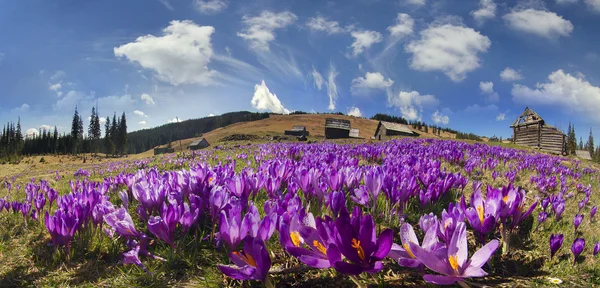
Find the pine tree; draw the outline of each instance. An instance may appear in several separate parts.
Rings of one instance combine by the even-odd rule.
[[[19,155],[21,155],[23,147],[23,136],[21,131],[20,116],[18,119],[16,131],[16,145],[17,151],[15,152]]]
[[[90,121],[88,127],[88,137],[92,138],[91,149],[94,153],[95,151],[95,144],[93,134],[94,136],[94,130],[96,118],[96,112],[95,107],[92,107],[92,112],[90,117]]]
[[[582,139],[582,137],[580,137],[580,141],[578,146],[578,150],[584,150],[584,145]]]
[[[52,151],[54,153],[58,153],[58,131],[56,125],[54,128],[53,138],[53,142]]]
[[[112,154],[113,148],[112,138],[110,132],[111,134],[111,122],[110,117],[106,117],[105,128],[104,148],[106,156],[107,158],[109,154]]]
[[[119,140],[121,151],[120,149],[121,155],[123,155],[127,154],[127,130],[126,117],[125,112],[123,112],[119,124],[119,136],[120,142]]]
[[[72,150],[73,154],[77,154],[77,150],[79,142],[80,136],[80,128],[79,130],[80,117],[76,106],[72,122],[71,136],[72,142]]]
[[[586,144],[586,148],[589,152],[591,157],[592,156],[593,156],[595,151],[594,150],[595,146],[594,145],[594,141],[592,133],[592,129],[590,127],[590,131],[587,143]]]
[[[574,124],[572,125],[571,126],[572,131],[571,136],[571,140],[570,138],[571,144],[571,148],[570,153],[574,155],[575,154],[576,146],[576,136]]]
[[[426,125],[424,126],[425,130],[425,133],[429,133],[428,128],[428,126]]]
[[[114,113],[110,130],[110,136],[112,144],[111,154],[114,156],[116,153],[116,151],[119,151],[118,134],[118,129],[116,113]]]

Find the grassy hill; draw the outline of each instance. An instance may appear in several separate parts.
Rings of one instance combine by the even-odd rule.
[[[360,131],[359,136],[365,139],[356,139],[351,141],[363,142],[370,141],[371,136],[373,136],[378,125],[378,121],[369,119],[342,115],[318,114],[308,114],[278,115],[272,114],[269,118],[253,121],[235,123],[203,134],[202,137],[197,137],[171,142],[171,146],[177,151],[186,150],[188,145],[193,141],[197,139],[204,138],[213,146],[218,145],[218,141],[224,137],[236,134],[246,134],[259,136],[264,139],[267,135],[271,136],[284,135],[284,131],[290,129],[295,125],[300,125],[305,126],[310,135],[309,140],[318,141],[324,140],[325,118],[335,118],[349,120],[352,128],[358,128]],[[423,129],[420,131],[409,126],[412,130],[421,134],[420,138],[440,138],[453,139],[457,137],[454,133],[442,132],[440,136],[429,133],[425,133]],[[152,155],[154,151],[151,150],[141,153],[145,155]],[[348,142],[348,139],[343,140]]]

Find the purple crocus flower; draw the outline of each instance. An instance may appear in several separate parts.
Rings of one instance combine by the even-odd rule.
[[[75,213],[67,212],[62,211],[64,210],[57,210],[53,216],[48,215],[50,214],[46,210],[45,219],[45,225],[47,230],[51,236],[53,245],[56,250],[56,246],[65,246],[69,247],[72,239],[77,229],[80,220],[76,217]]]
[[[387,229],[380,233],[378,239],[376,236],[376,229],[373,218],[368,214],[364,216],[359,208],[355,207],[351,218],[344,210],[335,221],[335,242],[338,249],[351,263],[340,261],[334,262],[334,268],[341,273],[352,275],[357,275],[363,272],[372,273],[379,272],[383,267],[381,260],[386,257],[391,248],[393,237],[393,230]]]
[[[576,238],[573,243],[571,249],[572,254],[573,252],[574,258],[574,263],[576,263],[577,258],[583,251],[585,247],[585,239],[581,238]]]
[[[183,206],[173,202],[169,204],[163,203],[160,216],[150,216],[148,223],[148,230],[161,240],[167,243],[173,248],[175,248],[174,242],[175,238],[175,230],[183,212]]]
[[[557,201],[552,204],[552,207],[556,216],[556,220],[562,219],[561,218],[563,211],[564,213],[565,208],[565,204],[564,200],[560,199],[557,200]]]
[[[593,250],[593,255],[596,256],[600,251],[600,242],[596,241],[598,242],[595,242]]]
[[[381,167],[376,167],[378,168],[368,169],[364,177],[364,181],[366,189],[370,194],[373,200],[374,205],[376,205],[378,196],[383,184],[383,171]]]
[[[552,259],[556,252],[561,248],[562,244],[563,244],[564,236],[563,234],[551,234],[550,237],[550,245],[551,259]]]
[[[470,207],[465,210],[465,215],[471,226],[476,231],[482,234],[486,234],[494,230],[496,222],[497,213],[500,205],[499,201],[500,201],[499,197],[492,197],[492,195],[501,195],[498,193],[488,193],[487,200],[484,202],[480,189],[476,189],[472,195],[471,200]]]
[[[548,213],[544,211],[543,211],[538,214],[538,223],[536,227],[536,229],[547,219]]]
[[[592,221],[594,217],[597,212],[597,206],[595,205],[591,208],[590,213],[590,222]]]
[[[498,240],[492,240],[474,253],[469,261],[468,256],[468,244],[466,232],[466,225],[462,222],[457,224],[457,227],[444,253],[436,253],[430,252],[420,247],[414,243],[409,244],[411,250],[419,261],[432,270],[443,275],[434,275],[428,274],[424,275],[424,281],[438,285],[450,285],[461,281],[465,278],[480,277],[486,276],[488,274],[481,268],[495,252],[499,245]]]
[[[123,236],[138,237],[140,234],[135,228],[133,221],[131,217],[125,208],[122,207],[109,214],[104,215],[104,221],[110,226],[119,234]]]
[[[140,246],[136,246],[136,247],[129,251],[124,253],[123,256],[123,263],[126,264],[133,264],[139,267],[145,271],[146,273],[151,274],[147,269],[142,263],[139,257]]]
[[[241,214],[241,205],[230,205],[228,211],[221,211],[220,220],[219,224],[220,238],[223,240],[230,250],[234,250],[238,245],[246,236],[251,228],[256,226],[257,219],[252,218],[248,218],[252,216],[249,212],[242,221]],[[254,222],[254,226],[252,223],[249,222]]]
[[[303,263],[309,266],[322,269],[332,267],[334,263],[341,260],[341,255],[336,248],[328,251],[328,247],[336,244],[332,244],[334,240],[330,238],[328,231],[331,231],[331,222],[327,220],[323,221],[318,217],[316,221],[309,212],[300,222],[298,215],[294,215],[290,221],[290,224],[283,224],[280,231],[280,240],[283,247],[293,256]]]
[[[247,236],[244,240],[244,246],[243,250],[238,252],[236,251],[230,253],[228,258],[237,266],[229,265],[217,265],[221,272],[229,277],[239,280],[259,280],[264,282],[267,281],[268,273],[271,266],[271,260],[263,241],[260,239]]]
[[[119,196],[126,210],[127,209],[129,208],[129,199],[128,192],[124,190],[119,192]]]
[[[575,228],[575,231],[577,231],[578,227],[579,227],[583,220],[583,214],[576,214],[574,217],[573,224]]]
[[[442,245],[437,245],[439,244],[437,236],[437,222],[428,228],[424,237],[422,245],[420,244],[412,226],[406,222],[401,226],[399,235],[400,235],[402,246],[393,243],[390,251],[387,256],[397,261],[400,266],[416,268],[424,266],[415,256],[411,250],[409,245],[412,243],[421,247],[427,251],[432,252],[438,248],[441,248]]]

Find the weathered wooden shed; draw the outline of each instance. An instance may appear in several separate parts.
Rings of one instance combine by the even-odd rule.
[[[588,160],[592,160],[592,158],[589,151],[587,150],[575,150],[575,152],[576,156],[582,159]]]
[[[360,138],[359,134],[360,130],[357,128],[351,128],[349,133],[349,137],[352,138]]]
[[[333,139],[348,138],[350,137],[351,123],[349,120],[331,118],[327,118],[325,125],[325,139]]]
[[[209,146],[209,145],[208,141],[204,138],[200,138],[192,142],[188,145],[188,148],[191,150],[197,150],[205,148]]]
[[[285,130],[284,133],[286,135],[294,136],[298,137],[303,136],[309,136],[309,132],[307,131],[305,126],[293,126],[291,130]]]
[[[169,153],[174,153],[176,149],[172,148],[164,147],[166,148],[154,148],[154,155],[157,155]]]
[[[378,140],[383,140],[388,139],[394,136],[399,136],[418,137],[419,134],[411,130],[407,125],[396,123],[383,121],[379,121],[378,125],[375,132],[374,138]]]
[[[563,132],[552,126],[546,124],[543,118],[538,115],[538,114],[528,107],[524,111],[510,127],[513,129],[513,143],[533,147],[545,151],[557,154],[567,154],[566,147],[566,136]]]

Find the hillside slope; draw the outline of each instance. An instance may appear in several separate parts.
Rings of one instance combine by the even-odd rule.
[[[272,115],[268,118],[254,121],[235,123],[206,133],[202,135],[212,146],[217,145],[219,140],[224,137],[235,134],[249,134],[263,137],[267,135],[273,136],[278,135],[283,135],[285,130],[289,130],[295,125],[300,125],[305,126],[310,135],[309,140],[324,140],[324,127],[326,118],[336,118],[350,120],[352,128],[358,128],[360,131],[359,136],[365,139],[361,141],[368,141],[374,134],[379,121],[369,119],[342,115],[318,114],[295,114],[293,115]],[[201,137],[196,137],[178,141],[173,141],[171,144],[176,151],[186,150],[189,143]],[[422,138],[455,138],[454,134],[442,132],[442,137],[410,128],[420,134]],[[142,154],[146,155],[152,155],[154,151],[150,150]]]

